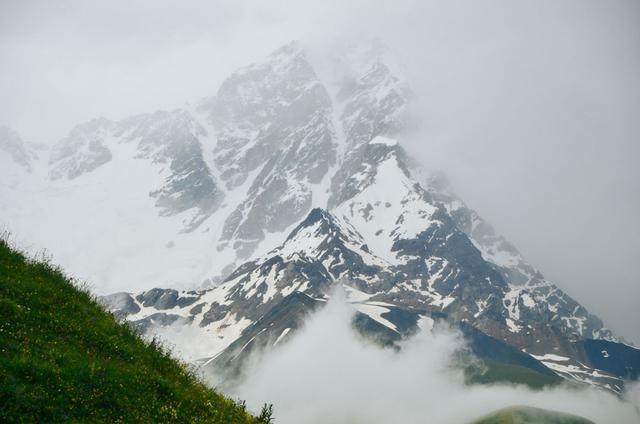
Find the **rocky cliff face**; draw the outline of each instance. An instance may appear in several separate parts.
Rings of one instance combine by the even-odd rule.
[[[275,51],[266,62],[245,68],[235,73],[223,83],[215,98],[205,100],[198,109],[205,114],[215,129],[217,143],[214,149],[214,162],[228,190],[233,190],[245,183],[249,185],[246,197],[225,217],[218,249],[230,248],[237,251],[240,258],[247,258],[255,251],[267,232],[278,233],[303,218],[312,205],[314,189],[321,183],[336,160],[336,139],[332,119],[332,106],[331,99],[298,45],[294,43]]]

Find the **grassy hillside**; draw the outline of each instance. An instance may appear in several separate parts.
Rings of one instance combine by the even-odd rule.
[[[521,406],[517,406],[503,409],[493,413],[486,417],[474,422],[473,424],[595,424],[591,421],[574,415],[545,410],[537,408]]]
[[[159,345],[143,341],[128,327],[117,322],[113,316],[102,309],[89,294],[76,288],[59,270],[46,263],[31,261],[11,248],[6,241],[0,239],[0,422],[190,422],[249,423],[270,422],[268,411],[259,419],[249,415],[242,406],[201,384],[184,366],[173,359]]]

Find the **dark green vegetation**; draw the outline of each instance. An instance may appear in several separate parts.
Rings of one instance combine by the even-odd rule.
[[[564,380],[534,358],[503,342],[485,334],[469,325],[463,323],[458,326],[464,335],[470,351],[479,361],[465,361],[472,364],[465,367],[465,379],[468,384],[485,384],[502,383],[523,384],[534,390],[559,384]]]
[[[529,368],[517,365],[502,363],[486,359],[482,359],[478,363],[464,368],[465,382],[468,384],[518,384],[525,385],[532,389],[541,389],[545,387],[554,386],[563,381],[560,377],[537,372]]]
[[[251,423],[270,422],[270,408],[265,408],[261,418],[254,418],[245,411],[244,405],[234,402],[202,384],[187,368],[170,357],[167,351],[154,342],[145,342],[128,326],[118,323],[114,316],[104,311],[86,291],[78,290],[62,272],[46,262],[32,261],[10,247],[6,240],[0,240],[0,422],[184,422]]]
[[[537,408],[521,406],[517,406],[500,410],[489,415],[473,423],[474,424],[593,424],[592,421],[574,415],[545,410]]]

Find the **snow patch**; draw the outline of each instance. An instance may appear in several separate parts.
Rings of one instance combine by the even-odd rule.
[[[371,144],[380,144],[388,146],[396,146],[399,142],[395,139],[390,138],[382,136],[376,136],[368,143]]]

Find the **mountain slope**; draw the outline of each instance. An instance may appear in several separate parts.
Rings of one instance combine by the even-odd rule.
[[[18,133],[6,126],[0,126],[0,149],[10,158],[12,163],[22,168],[29,173],[32,169],[31,164],[33,158],[24,142],[23,142]]]
[[[325,210],[314,209],[291,233],[280,246],[257,260],[244,264],[231,274],[226,281],[214,289],[197,292],[178,292],[171,290],[155,290],[135,295],[121,293],[101,298],[112,310],[143,329],[152,329],[168,325],[196,326],[209,337],[219,339],[217,350],[212,349],[209,360],[204,361],[204,370],[228,377],[240,376],[244,360],[252,354],[284,342],[295,335],[310,313],[323,305],[336,286],[344,287],[349,302],[356,311],[353,325],[364,335],[387,346],[393,346],[403,338],[411,336],[434,321],[447,320],[456,325],[459,321],[445,312],[441,304],[422,303],[410,294],[392,296],[392,300],[387,301],[386,292],[398,282],[398,273],[405,273],[405,268],[398,269],[370,252],[361,235],[344,219],[340,219]],[[518,378],[513,371],[527,369],[533,380],[552,383],[558,380],[557,376],[536,359],[469,326],[464,326],[472,353],[479,358],[502,366],[502,375],[474,375],[479,380],[490,378],[495,380],[528,383]]]
[[[125,289],[134,284],[147,289],[156,286],[196,287],[225,277],[242,262],[269,250],[316,205],[324,207],[329,170],[335,165],[337,144],[332,100],[299,45],[294,42],[278,50],[261,62],[234,72],[221,86],[216,94],[192,107],[139,115],[116,121],[100,118],[78,125],[53,147],[32,178],[22,178],[25,171],[11,154],[0,149],[0,161],[5,159],[21,173],[14,179],[26,182],[0,199],[0,224],[7,227],[29,246],[48,249],[70,272],[96,283],[98,289]],[[57,242],[63,235],[70,243],[61,245]],[[104,241],[100,246],[92,245],[97,236]]]
[[[37,150],[34,146],[24,142],[18,133],[12,129],[8,127],[0,125],[0,168],[2,171],[2,177],[0,181],[0,213],[4,212],[3,208],[10,209],[14,207],[13,198],[15,192],[23,189],[27,180],[33,178],[34,165],[38,158]]]
[[[231,75],[221,86],[216,96],[203,102],[198,108],[213,126],[217,141],[213,152],[215,165],[228,190],[232,190],[247,181],[251,184],[247,195],[225,219],[218,250],[230,248],[237,251],[240,258],[248,259],[268,233],[281,232],[305,216],[312,204],[314,192],[336,160],[336,148],[335,133],[331,119],[332,103],[327,90],[317,77],[303,50],[294,42],[275,51],[263,62],[246,67]],[[257,172],[252,182],[246,180],[253,171]]]
[[[40,421],[45,422],[79,421],[102,422],[166,422],[175,421],[192,422],[247,423],[258,422],[239,405],[206,387],[157,345],[144,342],[127,326],[117,323],[113,316],[103,311],[87,293],[79,290],[58,270],[44,262],[34,262],[9,247],[6,241],[0,240],[0,347],[2,354],[0,365],[0,422]]]
[[[442,203],[459,228],[468,236],[481,253],[485,260],[495,265],[509,286],[509,292],[504,296],[503,304],[508,313],[509,331],[520,338],[522,343],[532,352],[545,347],[543,343],[537,342],[526,336],[532,322],[538,321],[547,322],[573,338],[591,338],[614,339],[612,332],[603,325],[602,321],[544,277],[540,271],[536,269],[524,259],[515,246],[496,233],[493,227],[457,197],[442,174],[433,174],[424,183],[426,188],[438,202]]]
[[[26,248],[45,248],[73,275],[91,281],[98,291],[113,291],[107,287],[126,287],[132,284],[165,285],[178,281],[195,286],[212,275],[208,249],[212,244],[212,235],[201,224],[220,207],[225,195],[207,164],[205,154],[206,132],[186,110],[175,110],[141,115],[118,121],[98,119],[79,125],[51,148],[50,155],[32,164],[33,173],[20,176],[21,184],[12,190],[0,183],[3,195],[0,201],[1,225],[16,235]],[[103,241],[97,245],[92,241]]]
[[[538,408],[519,406],[502,409],[472,423],[475,424],[593,424],[593,422],[584,418],[574,415],[550,411]]]

